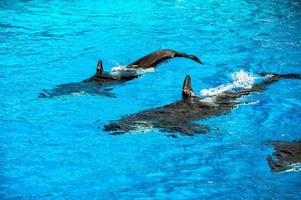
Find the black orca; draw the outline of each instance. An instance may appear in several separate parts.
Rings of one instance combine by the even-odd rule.
[[[267,156],[267,161],[273,173],[274,172],[278,172],[290,170],[294,168],[294,164],[299,164],[301,168],[301,141],[295,141],[293,142],[273,142],[272,145],[274,146],[275,152],[274,151],[272,155],[276,158],[274,160],[272,156]]]
[[[159,50],[145,56],[130,64],[126,66],[124,71],[120,73],[110,73],[104,71],[102,61],[100,60],[97,65],[96,74],[89,78],[85,80],[78,83],[72,83],[59,85],[52,90],[43,90],[39,97],[51,97],[70,94],[75,93],[80,93],[99,94],[107,96],[115,96],[108,90],[112,89],[107,87],[116,84],[120,84],[136,78],[137,78],[143,74],[136,73],[138,69],[143,70],[153,68],[157,66],[161,63],[169,59],[179,57],[190,59],[198,63],[203,64],[196,56],[178,52],[173,50]]]
[[[140,68],[145,69],[152,68],[165,61],[172,58],[181,57],[190,59],[198,63],[203,64],[199,59],[199,58],[193,55],[190,55],[172,50],[166,49],[162,50],[159,50],[149,54],[132,63],[127,66],[127,68]]]
[[[139,77],[139,75],[137,74],[135,69],[146,69],[153,68],[159,65],[159,64],[172,58],[181,57],[190,59],[198,63],[203,64],[196,56],[178,52],[173,50],[169,50],[165,49],[166,50],[159,50],[149,54],[126,66],[125,69],[130,71],[128,72],[130,73],[118,74],[119,75],[108,73],[103,71],[103,68],[102,61],[99,61],[97,67],[96,74],[90,78],[86,80],[83,81],[86,82],[98,82],[110,84],[118,82],[125,82],[133,79]]]
[[[254,85],[248,89],[243,89],[233,92],[224,92],[218,95],[209,98],[200,98],[194,94],[191,85],[191,80],[189,75],[185,78],[182,91],[182,100],[160,107],[143,111],[123,117],[119,120],[110,122],[109,124],[105,125],[103,130],[111,133],[112,134],[120,134],[129,132],[142,131],[146,129],[158,129],[163,132],[176,133],[187,135],[192,135],[200,133],[208,133],[211,129],[207,126],[198,124],[195,121],[225,114],[231,111],[235,107],[241,103],[234,100],[254,92],[259,92],[263,90],[272,83],[282,78],[295,79],[301,79],[301,75],[295,74],[277,75],[279,74],[270,74],[268,75],[263,73],[260,75],[267,75],[266,79],[260,83]]]

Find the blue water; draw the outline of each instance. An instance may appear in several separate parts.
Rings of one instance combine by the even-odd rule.
[[[0,7],[0,199],[227,199],[301,199],[301,172],[272,173],[265,158],[273,152],[273,147],[266,143],[272,140],[291,141],[300,139],[301,119],[301,82],[297,80],[282,80],[274,84],[262,93],[251,95],[243,100],[259,102],[255,104],[240,106],[228,114],[201,121],[212,128],[211,134],[188,137],[171,138],[157,130],[146,133],[112,136],[101,130],[104,125],[125,115],[171,103],[181,98],[181,86],[186,73],[191,75],[195,92],[230,82],[232,73],[241,70],[249,72],[301,73],[301,2],[297,0],[273,0],[267,1],[251,0],[153,0],[104,1],[86,0],[78,1],[56,0],[1,0]],[[37,97],[43,89],[51,89],[59,84],[81,81],[93,75],[98,60],[102,58],[106,71],[119,64],[127,64],[146,54],[162,48],[169,48],[199,56],[205,65],[200,65],[185,59],[175,59],[158,67],[154,73],[148,73],[136,80],[114,87],[115,98],[96,95],[67,95],[50,99]]]

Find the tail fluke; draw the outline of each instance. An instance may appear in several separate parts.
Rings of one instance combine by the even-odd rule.
[[[285,74],[267,73],[260,73],[261,76],[264,76],[268,78],[264,81],[263,82],[263,86],[266,86],[274,82],[279,80],[280,79],[301,79],[301,74],[297,74],[293,73]]]
[[[285,74],[267,73],[263,72],[265,73],[259,73],[259,75],[266,77],[266,79],[260,83],[253,86],[251,89],[246,90],[244,90],[248,92],[261,91],[271,84],[281,79],[301,79],[301,74],[297,74],[293,73]]]
[[[181,53],[177,52],[175,55],[175,57],[181,57],[190,59],[200,64],[205,64],[196,56],[183,53]]]
[[[286,74],[266,73],[259,73],[259,75],[265,77],[265,79],[261,82],[254,85],[250,88],[244,89],[241,90],[231,94],[232,95],[236,98],[238,98],[249,94],[253,92],[258,92],[262,91],[272,84],[280,80],[281,79],[301,79],[301,74],[296,74],[292,73]]]
[[[187,58],[201,64],[203,64],[197,56],[196,58],[196,56],[183,53],[168,49],[162,49],[164,50],[159,50],[149,54],[132,63],[127,66],[127,68],[136,68],[147,69],[155,67],[161,63],[168,60],[173,58],[180,57]]]
[[[301,79],[301,74],[292,73],[286,74],[281,74],[271,73],[267,73],[263,72],[265,73],[261,73],[258,75],[269,77],[267,78],[280,79]]]

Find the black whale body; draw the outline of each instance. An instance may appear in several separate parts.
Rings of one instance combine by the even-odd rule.
[[[272,155],[274,156],[269,156],[267,157],[267,161],[273,173],[274,172],[280,172],[293,169],[293,165],[296,164],[301,164],[301,141],[295,141],[291,142],[273,142],[272,145],[273,145],[275,150]]]
[[[117,84],[121,84],[131,80],[137,78],[142,75],[136,73],[138,69],[146,69],[153,68],[166,61],[172,58],[181,57],[185,58],[190,59],[198,63],[203,64],[196,56],[178,52],[173,50],[166,49],[162,50],[159,50],[149,54],[126,66],[125,69],[129,71],[125,73],[121,73],[117,75],[104,72],[103,68],[102,61],[98,61],[97,67],[96,74],[89,78],[83,81],[76,83],[72,83],[62,84],[51,90],[43,90],[39,97],[53,97],[62,95],[66,95],[74,93],[79,93],[98,94],[108,96],[115,96],[109,91],[113,88],[107,88],[110,86]]]
[[[182,100],[160,107],[142,111],[137,113],[122,117],[120,120],[110,122],[110,123],[104,126],[104,131],[108,131],[112,134],[121,134],[129,132],[141,131],[148,128],[150,129],[154,128],[159,129],[164,132],[174,133],[178,133],[186,135],[192,135],[200,133],[208,133],[211,129],[207,126],[198,124],[194,121],[221,115],[229,112],[240,103],[236,101],[239,98],[254,92],[259,92],[265,89],[269,85],[282,78],[295,79],[301,79],[301,75],[295,74],[278,75],[276,74],[269,74],[267,79],[249,89],[244,89],[234,92],[225,92],[211,98],[210,101],[198,97],[193,93],[189,76],[186,76],[182,91]],[[260,75],[266,75],[265,73]]]

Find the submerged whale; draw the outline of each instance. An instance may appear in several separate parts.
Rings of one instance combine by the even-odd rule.
[[[197,124],[195,121],[225,114],[229,112],[240,103],[236,101],[237,99],[254,92],[259,92],[265,89],[269,85],[283,78],[292,79],[301,79],[301,75],[297,74],[289,74],[283,75],[262,73],[261,76],[266,76],[265,80],[258,84],[253,85],[251,88],[238,90],[233,92],[227,91],[209,98],[201,98],[194,94],[191,85],[191,79],[189,75],[185,78],[182,91],[182,100],[160,107],[143,111],[123,117],[119,120],[110,122],[104,126],[103,130],[111,133],[112,134],[121,134],[129,132],[142,131],[149,129],[158,129],[163,132],[178,133],[185,135],[192,135],[200,133],[208,133],[210,130],[209,126]]]
[[[120,84],[136,78],[142,75],[148,69],[154,68],[163,62],[168,60],[172,58],[180,57],[190,59],[200,64],[203,64],[198,57],[184,53],[178,52],[173,50],[166,49],[162,50],[159,50],[149,54],[128,65],[124,67],[118,72],[113,73],[104,71],[102,61],[100,60],[97,65],[96,74],[89,78],[85,80],[78,83],[71,83],[58,85],[57,87],[52,90],[43,90],[39,97],[51,97],[63,95],[87,93],[92,94],[99,94],[107,96],[114,96],[110,91],[113,89],[107,87],[116,84]]]
[[[267,161],[273,173],[274,172],[278,172],[290,170],[293,170],[295,166],[299,164],[299,170],[301,167],[301,141],[296,141],[292,142],[276,142],[272,143],[276,151],[272,153],[273,157],[269,156],[267,157]],[[274,157],[277,159],[272,158]]]

